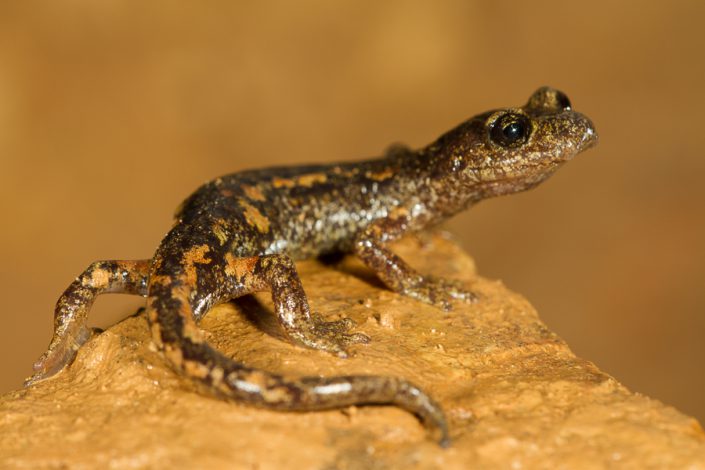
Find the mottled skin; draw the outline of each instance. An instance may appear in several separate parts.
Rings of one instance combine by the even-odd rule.
[[[387,248],[386,243],[407,233],[429,227],[485,198],[526,190],[540,183],[566,162],[598,140],[590,120],[573,111],[566,96],[551,88],[538,89],[525,106],[491,111],[468,120],[424,148],[415,151],[397,146],[382,158],[342,164],[274,168],[230,174],[205,184],[184,202],[176,216],[176,221],[151,260],[95,262],[69,286],[56,305],[54,336],[48,350],[35,365],[35,374],[27,384],[52,376],[71,362],[78,348],[92,335],[85,322],[94,297],[105,292],[147,295],[147,310],[154,341],[176,368],[188,375],[205,381],[219,394],[262,407],[281,410],[317,410],[364,404],[393,404],[416,414],[445,446],[449,441],[446,421],[440,406],[416,386],[401,378],[378,376],[305,377],[293,379],[250,368],[223,355],[205,343],[197,322],[216,304],[256,291],[270,291],[279,323],[293,343],[345,356],[348,344],[370,341],[364,334],[348,332],[353,325],[350,319],[328,322],[312,313],[293,261],[336,252],[354,252],[392,290],[449,311],[452,299],[475,300],[474,294],[456,282],[420,275]]]

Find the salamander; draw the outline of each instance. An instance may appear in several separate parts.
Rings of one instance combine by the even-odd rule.
[[[453,301],[477,301],[474,291],[458,282],[419,274],[386,246],[404,234],[428,228],[484,199],[534,188],[574,156],[598,142],[592,121],[574,110],[566,94],[546,86],[535,91],[524,106],[492,110],[471,118],[419,150],[396,145],[382,157],[356,162],[306,166],[280,167],[234,173],[214,179],[197,189],[179,208],[173,225],[151,259],[128,261],[113,260],[93,262],[65,291],[56,304],[53,336],[48,349],[34,365],[34,375],[26,381],[27,386],[52,376],[66,367],[92,334],[85,321],[94,299],[102,293],[121,293],[146,296],[146,311],[154,342],[177,371],[206,383],[218,395],[267,409],[309,411],[369,404],[392,404],[415,414],[442,446],[449,444],[448,425],[440,405],[416,385],[400,377],[351,375],[292,378],[249,367],[228,357],[207,344],[197,324],[214,305],[257,291],[270,291],[278,324],[291,343],[345,357],[351,344],[369,342],[367,335],[351,331],[355,324],[348,318],[329,322],[311,310],[294,261],[334,253],[353,253],[393,291],[449,311]]]

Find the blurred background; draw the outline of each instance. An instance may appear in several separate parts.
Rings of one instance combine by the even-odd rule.
[[[705,33],[705,3],[696,0],[667,2],[459,1],[326,1],[199,2],[75,0],[0,3],[0,215],[0,392],[18,388],[51,337],[53,304],[65,287],[94,259],[148,258],[171,223],[172,211],[197,185],[220,174],[258,166],[357,159],[378,155],[393,141],[420,147],[469,116],[491,108],[523,104],[533,90],[543,84],[559,87],[570,96],[576,109],[593,118],[601,138],[599,146],[576,159],[534,192],[484,202],[447,225],[477,262],[481,276],[500,279],[534,303],[544,321],[574,349],[633,389],[655,397],[705,421],[705,210]],[[92,322],[105,327],[133,312],[143,302],[138,298],[110,296],[98,300]]]

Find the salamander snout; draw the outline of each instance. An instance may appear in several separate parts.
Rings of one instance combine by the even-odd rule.
[[[565,93],[550,87],[541,87],[532,94],[523,109],[532,118],[534,125],[534,142],[543,142],[544,148],[551,147],[559,151],[562,160],[568,160],[577,154],[596,145],[598,141],[598,136],[594,125],[590,119],[574,110],[571,102]]]
[[[578,144],[578,151],[581,152],[594,146],[598,143],[599,138],[594,125],[590,119],[586,117],[581,115],[585,122],[585,126],[582,138]]]

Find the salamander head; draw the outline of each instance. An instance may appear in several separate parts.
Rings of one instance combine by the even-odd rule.
[[[556,169],[582,151],[594,146],[599,139],[591,121],[580,113],[574,111],[567,96],[559,91],[545,86],[534,92],[525,106],[491,111],[473,118],[443,136],[427,149],[443,160],[444,171],[468,188],[472,188],[471,198],[477,199],[529,189],[550,176]]]

